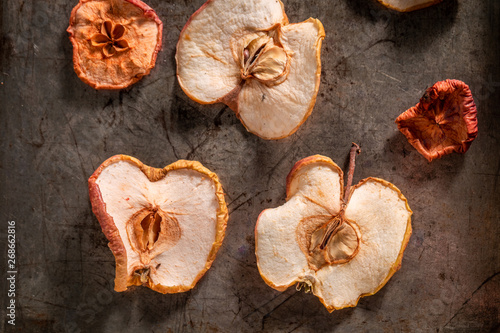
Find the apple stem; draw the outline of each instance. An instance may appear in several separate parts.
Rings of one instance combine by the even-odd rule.
[[[344,205],[346,205],[349,199],[350,193],[353,177],[355,166],[355,161],[356,155],[360,154],[361,150],[359,145],[353,142],[350,151],[350,159],[349,166],[348,179],[345,192],[344,199]]]
[[[353,142],[350,151],[350,160],[349,165],[348,180],[345,193],[341,207],[340,212],[329,221],[326,226],[326,229],[320,241],[319,246],[319,250],[324,250],[327,246],[331,238],[344,228],[344,215],[348,200],[349,200],[350,193],[353,177],[355,166],[355,161],[356,155],[362,153],[359,145]]]

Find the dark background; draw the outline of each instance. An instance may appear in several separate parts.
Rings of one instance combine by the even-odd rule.
[[[7,220],[16,220],[17,243],[16,326],[6,325],[7,287],[5,278],[1,278],[1,331],[36,332],[471,332],[497,332],[499,328],[500,270],[499,222],[500,214],[500,97],[500,0],[448,0],[429,8],[404,15],[387,9],[372,0],[286,0],[285,9],[291,23],[315,17],[323,22],[326,34],[322,49],[322,76],[317,102],[312,115],[292,137],[277,141],[265,141],[247,132],[230,109],[221,104],[205,106],[193,102],[181,91],[175,76],[175,47],[179,33],[189,17],[204,1],[147,0],[164,22],[163,48],[150,75],[123,91],[96,91],[80,81],[73,70],[72,49],[66,30],[71,10],[78,2],[62,0],[2,0],[0,10],[1,26],[0,87],[0,177],[1,271],[7,272]],[[312,154],[325,154],[345,168],[352,140],[362,145],[354,181],[373,175],[394,183],[406,196],[414,213],[412,221],[413,232],[400,269],[378,294],[362,299],[357,307],[328,313],[315,296],[290,289],[281,293],[267,286],[259,276],[254,255],[254,227],[258,214],[265,208],[280,206],[285,200],[285,177],[295,162]],[[113,291],[114,259],[89,203],[86,180],[106,158],[119,153],[135,156],[148,165],[162,167],[178,159],[198,160],[221,177],[230,213],[226,237],[214,264],[192,291],[166,296],[138,286],[120,294]],[[470,85],[478,108],[479,134],[466,155],[452,154],[428,164],[397,129],[393,119],[418,102],[426,87],[446,78],[462,80]]]

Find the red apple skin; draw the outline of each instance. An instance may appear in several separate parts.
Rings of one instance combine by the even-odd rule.
[[[427,89],[425,94],[415,106],[407,110],[399,116],[395,121],[399,129],[413,147],[430,162],[435,159],[440,158],[453,152],[464,153],[468,150],[472,142],[476,137],[478,132],[477,109],[468,85],[461,81],[448,79],[436,83],[431,87]],[[436,124],[440,125],[433,107],[437,100],[448,100],[448,99],[460,105],[461,112],[455,113],[461,116],[457,123],[456,128],[464,127],[461,122],[465,123],[465,137],[456,139],[454,143],[443,147],[438,147],[442,144],[436,142],[431,143],[436,146],[426,147],[424,140],[426,136],[433,137],[425,134],[425,132],[432,133]],[[426,119],[429,124],[428,129],[423,130],[410,125],[411,120],[417,118]]]

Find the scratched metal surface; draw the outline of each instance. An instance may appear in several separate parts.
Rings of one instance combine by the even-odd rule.
[[[1,120],[1,215],[2,271],[6,271],[6,223],[9,219],[17,221],[17,242],[16,327],[6,324],[6,283],[2,277],[1,331],[12,332],[343,332],[486,332],[499,330],[500,212],[499,155],[500,125],[500,2],[495,0],[447,1],[427,9],[408,14],[389,12],[373,0],[287,0],[284,7],[292,23],[316,16],[324,23],[326,34],[322,50],[322,79],[314,112],[294,136],[280,141],[264,141],[246,132],[233,113],[223,105],[203,106],[191,101],[180,89],[175,76],[175,44],[182,26],[203,1],[148,0],[164,22],[163,47],[153,72],[129,89],[117,92],[93,90],[78,79],[72,68],[72,49],[65,31],[74,1],[50,0],[3,1],[0,10],[2,35],[0,72]],[[312,154],[325,154],[344,167],[351,141],[361,143],[363,152],[358,159],[355,182],[371,175],[383,178],[401,188],[414,212],[412,223],[414,231],[404,257],[401,269],[378,294],[362,299],[357,307],[328,313],[315,296],[295,291],[294,287],[282,293],[269,288],[258,275],[254,252],[254,224],[261,210],[285,203],[285,177],[296,161]],[[227,194],[230,214],[226,237],[214,264],[192,291],[166,296],[141,287],[120,294],[113,291],[114,259],[89,204],[87,179],[103,160],[117,153],[131,154],[149,165],[160,167],[182,158],[198,160],[219,175]],[[459,78],[471,86],[479,112],[479,136],[465,155],[454,154],[428,164],[407,142],[394,125],[395,117],[418,101],[425,88],[444,78]]]

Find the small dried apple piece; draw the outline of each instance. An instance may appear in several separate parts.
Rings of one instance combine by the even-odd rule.
[[[80,0],[71,13],[68,30],[73,47],[73,59],[75,72],[81,80],[96,89],[123,89],[136,82],[149,73],[155,65],[157,54],[161,48],[162,38],[162,22],[153,10],[140,0]]]
[[[406,137],[411,145],[430,162],[452,152],[465,153],[477,135],[477,110],[469,87],[460,80],[446,80],[438,82],[428,89],[418,104],[401,114],[396,120],[399,129]]]
[[[427,7],[438,3],[443,0],[377,0],[382,4],[387,7],[401,12],[408,12]]]
[[[306,158],[296,163],[287,178],[287,202],[280,207],[264,210],[259,216],[255,230],[257,266],[262,277],[269,286],[281,291],[296,283],[299,290],[304,286],[306,291],[312,291],[330,311],[356,305],[360,297],[375,294],[400,267],[403,254],[411,233],[411,211],[405,198],[395,186],[381,179],[371,177],[361,181],[358,185],[351,187],[354,170],[354,159],[359,147],[355,144],[351,150],[351,161],[347,184],[344,192],[342,170],[329,158],[318,155]]]
[[[180,160],[162,169],[152,168],[129,156],[117,155],[106,160],[89,179],[89,192],[93,210],[109,242],[109,246],[116,258],[115,291],[123,291],[132,285],[143,285],[162,293],[172,293],[185,291],[191,289],[210,267],[223,240],[228,216],[222,188],[217,176],[197,162]]]

